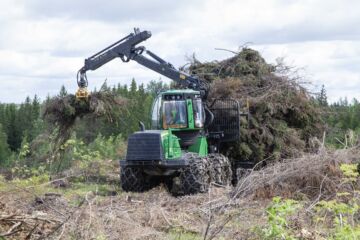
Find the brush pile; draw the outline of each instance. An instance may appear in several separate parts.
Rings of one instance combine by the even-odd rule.
[[[61,144],[65,142],[70,136],[73,125],[74,126],[76,119],[84,117],[93,118],[106,117],[111,122],[120,115],[126,104],[126,100],[116,95],[109,91],[102,88],[100,91],[91,93],[87,99],[77,99],[75,95],[71,94],[55,97],[46,102],[43,114],[45,120],[57,128],[56,140]]]
[[[256,163],[265,159],[270,160],[293,157],[307,150],[308,145],[311,138],[321,136],[324,128],[319,113],[310,95],[300,82],[301,78],[297,76],[292,69],[281,64],[275,66],[267,63],[257,51],[244,47],[241,52],[226,60],[202,63],[194,58],[186,71],[198,76],[211,84],[209,99],[220,98],[230,98],[237,99],[243,106],[249,104],[249,119],[242,119],[240,133],[240,141],[234,144],[230,144],[225,147],[224,151],[230,158],[242,161],[251,161]]]
[[[360,148],[357,146],[352,148],[333,151],[322,148],[318,154],[307,154],[301,157],[293,159],[288,159],[278,162],[270,164],[258,171],[252,171],[245,177],[240,180],[237,186],[233,191],[233,195],[237,197],[251,197],[255,199],[268,199],[278,195],[287,198],[318,199],[331,199],[335,197],[337,193],[349,191],[350,193],[354,188],[359,189],[360,185],[360,181],[344,181],[344,174],[340,167],[343,164],[357,164],[359,161]]]

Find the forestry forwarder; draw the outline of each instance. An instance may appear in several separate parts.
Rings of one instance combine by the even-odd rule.
[[[236,169],[240,166],[236,162],[230,163],[229,159],[220,153],[224,144],[239,140],[240,117],[244,115],[240,111],[239,103],[232,99],[215,99],[210,102],[207,98],[209,91],[209,84],[196,77],[178,70],[172,65],[142,46],[135,46],[151,37],[151,32],[135,29],[134,32],[85,60],[85,65],[78,71],[77,80],[79,88],[76,94],[78,99],[88,98],[88,93],[86,89],[88,83],[86,75],[87,70],[95,70],[112,60],[119,57],[124,63],[132,60],[175,81],[180,89],[164,91],[159,94],[153,104],[151,117],[152,123],[152,130],[145,130],[144,124],[140,122],[140,131],[133,133],[128,139],[127,154],[125,160],[120,160],[121,170],[120,177],[123,190],[139,192],[147,190],[158,184],[159,180],[164,182],[171,192],[178,194],[190,194],[207,191],[211,182],[222,185],[230,184]]]

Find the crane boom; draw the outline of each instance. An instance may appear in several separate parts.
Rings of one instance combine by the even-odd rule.
[[[86,73],[89,70],[95,70],[114,59],[118,57],[124,62],[128,62],[131,60],[135,61],[141,65],[169,78],[185,88],[188,88],[199,91],[203,99],[206,99],[208,94],[209,88],[208,84],[197,77],[176,69],[172,64],[164,60],[151,51],[147,50],[142,46],[137,47],[137,45],[151,37],[151,31],[141,31],[135,28],[134,33],[130,34],[90,57],[85,59],[85,63],[78,73],[77,80],[79,88],[77,96],[81,97],[85,93],[81,93],[86,89],[88,83]],[[142,54],[146,52],[146,55]]]

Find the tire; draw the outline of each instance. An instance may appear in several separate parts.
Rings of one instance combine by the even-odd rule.
[[[182,169],[179,176],[182,194],[186,195],[190,194],[203,193],[208,191],[210,182],[209,168],[209,164],[206,158],[200,157],[194,153],[186,153],[184,157],[189,160],[189,165]]]
[[[208,158],[209,158],[210,167],[211,171],[211,178],[212,182],[214,182],[219,185],[226,186],[230,185],[233,177],[232,168],[231,169],[231,164],[228,158],[221,154],[215,153],[213,154],[209,154]]]
[[[171,193],[174,185],[174,181],[173,177],[167,177],[163,178],[163,181],[162,181],[165,187],[169,193]]]
[[[152,186],[148,183],[150,182],[147,176],[142,170],[138,168],[128,167],[123,167],[125,168],[121,168],[120,173],[121,186],[124,191],[129,192],[141,192],[149,190]]]

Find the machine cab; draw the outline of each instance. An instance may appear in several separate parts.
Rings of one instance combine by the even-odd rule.
[[[198,130],[204,127],[205,118],[204,107],[200,96],[200,92],[192,90],[186,89],[182,89],[180,90],[171,90],[160,93],[155,100],[153,105],[151,118],[152,120],[152,129],[163,129],[163,130],[171,128],[172,129],[189,129]]]

